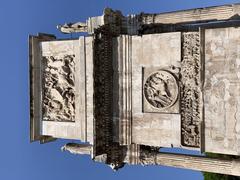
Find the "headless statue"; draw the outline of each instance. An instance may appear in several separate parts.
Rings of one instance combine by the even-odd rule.
[[[87,27],[86,23],[78,22],[76,23],[66,23],[63,25],[57,25],[57,29],[61,31],[61,32],[66,34],[80,32],[87,32]]]

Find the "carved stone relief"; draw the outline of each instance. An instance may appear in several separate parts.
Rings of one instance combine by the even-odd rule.
[[[162,109],[170,107],[176,102],[178,95],[178,86],[176,80],[172,74],[167,71],[163,70],[159,70],[159,71],[152,73],[147,79],[144,85],[144,94],[146,99],[153,107],[157,108]]]
[[[200,40],[198,32],[191,32],[187,33],[182,33],[182,51],[181,74],[181,113],[182,131],[181,129],[182,135],[182,145],[194,147],[200,147],[200,123],[201,117],[200,118],[201,105],[200,107],[201,99],[201,92],[200,85],[201,87],[200,74],[200,69],[201,65],[200,60]]]
[[[65,55],[61,57],[53,56],[44,56],[43,59],[43,101],[42,105],[43,111],[43,120],[58,121],[75,121],[75,90],[74,86],[75,82],[74,71],[75,73],[75,68],[74,55]]]
[[[143,98],[144,112],[175,113],[179,113],[179,89],[177,80],[179,71],[179,69],[175,67],[162,67],[154,68],[150,67],[148,68],[144,68],[143,77],[144,75],[143,82]]]

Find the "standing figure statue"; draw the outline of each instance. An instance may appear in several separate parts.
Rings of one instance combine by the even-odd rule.
[[[61,32],[66,34],[80,32],[87,32],[87,27],[86,23],[78,22],[76,23],[66,23],[63,25],[57,25],[57,29],[61,31]]]

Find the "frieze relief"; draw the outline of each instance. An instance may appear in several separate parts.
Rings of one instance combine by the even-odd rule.
[[[43,101],[42,105],[43,111],[43,120],[52,121],[75,121],[75,77],[74,78],[75,68],[74,55],[65,55],[61,57],[47,56],[43,56]]]
[[[201,65],[200,58],[200,38],[198,32],[190,32],[182,34],[182,51],[181,74],[181,119],[182,125],[181,129],[182,135],[182,145],[194,147],[200,147],[200,133],[201,111],[201,90],[200,69]]]

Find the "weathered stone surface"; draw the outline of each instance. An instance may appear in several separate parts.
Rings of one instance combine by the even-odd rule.
[[[167,67],[147,67],[143,68],[143,80],[142,84],[143,92],[143,112],[146,113],[179,113],[180,108],[179,107],[180,96],[179,87],[179,68],[178,68],[174,66],[171,66]]]
[[[87,32],[87,30],[88,28],[86,23],[79,22],[77,23],[67,23],[63,25],[58,25],[57,28],[63,33],[68,33],[66,34],[70,33],[83,32]]]
[[[38,36],[29,36],[29,57],[30,77],[30,140],[31,142],[39,140],[41,143],[45,143],[56,139],[50,136],[43,136],[41,133],[41,127],[42,111],[38,110],[41,109],[41,90],[40,92],[42,79],[41,74],[41,63],[40,58],[41,60],[40,42],[48,40],[49,41],[54,40],[57,38],[55,36],[47,34],[43,34],[39,33]]]
[[[118,11],[114,11],[106,7],[102,16],[88,18],[87,23],[66,24],[61,30],[68,33],[86,31],[93,36],[87,37],[81,37],[77,40],[52,40],[51,36],[42,35],[38,37],[30,38],[31,96],[31,141],[36,140],[47,142],[57,138],[75,139],[91,143],[81,144],[69,143],[62,148],[76,154],[90,154],[93,160],[107,164],[115,170],[122,168],[124,164],[163,165],[220,173],[239,175],[239,161],[176,154],[160,153],[158,147],[178,147],[222,154],[240,155],[240,136],[239,103],[240,81],[239,77],[240,25],[239,16],[240,4],[207,8],[160,14],[142,14],[125,17]]]
[[[132,142],[138,144],[144,144],[154,146],[164,146],[169,147],[173,146],[180,147],[180,115],[172,113],[179,113],[179,100],[178,98],[173,106],[163,109],[158,109],[151,106],[144,96],[144,86],[143,82],[149,77],[149,75],[159,70],[169,70],[173,74],[177,74],[177,71],[180,66],[181,58],[181,33],[165,33],[161,34],[143,35],[142,37],[134,36],[132,38],[131,56],[132,62]],[[175,86],[175,92],[177,92],[177,86]],[[175,66],[174,70],[171,69]]]
[[[240,155],[240,106],[239,108],[240,100],[240,55],[240,28],[222,28],[218,29],[208,29],[205,33],[205,79],[204,91],[205,123],[205,152]]]
[[[138,144],[153,146],[160,147],[179,147],[181,146],[180,131],[180,115],[178,114],[171,114],[149,113],[144,113],[146,114],[141,114],[135,115],[132,124],[132,142]]]
[[[157,70],[159,71],[151,73],[144,82],[143,86],[144,96],[149,104],[158,109],[165,109],[170,107],[175,103],[178,98],[178,87],[177,82],[175,78],[172,74],[165,70]]]
[[[143,25],[144,24],[152,24],[150,23],[158,24],[156,23],[165,24],[186,23],[186,22],[190,23],[203,21],[208,22],[208,21],[225,20],[229,19],[240,14],[240,4],[231,4],[227,5],[219,6],[203,8],[193,9],[188,10],[171,12],[155,14],[145,14],[143,13],[141,17]]]
[[[62,121],[74,121],[75,117],[75,86],[74,88],[75,82],[75,55],[64,55],[63,57],[49,56],[43,56],[43,91],[43,104],[42,102],[43,110],[43,120]]]
[[[42,102],[45,113],[42,120],[42,135],[50,135],[59,138],[81,139],[83,141],[93,142],[93,117],[91,114],[93,107],[92,108],[93,95],[91,94],[86,95],[86,88],[88,89],[93,88],[92,65],[87,65],[86,60],[91,61],[93,53],[91,43],[93,38],[81,38],[78,40],[74,40],[54,41],[41,43],[41,49],[43,58],[41,63],[44,81],[44,88],[42,94]],[[51,101],[57,102],[55,107],[50,108],[51,104],[48,105],[48,101],[53,102]],[[89,83],[87,87],[86,86],[86,76]],[[70,63],[72,64],[66,67],[66,63]],[[88,107],[88,111],[86,111],[87,105]],[[87,53],[88,57],[85,57]],[[87,121],[89,125],[87,127]],[[68,106],[71,105],[71,108]],[[65,114],[68,113],[68,116]]]
[[[132,37],[128,36],[121,36],[117,38],[114,38],[113,43],[113,117],[114,133],[116,137],[114,139],[122,145],[127,145],[131,144],[131,133],[132,111],[132,61],[131,52],[132,54],[131,47],[132,47],[131,40]]]
[[[86,81],[85,79],[86,87],[86,120],[87,142],[88,142],[92,144],[94,140],[94,120],[93,113],[94,115],[94,110],[93,103],[94,105],[93,96],[93,81],[94,83],[93,74],[93,38],[91,37],[85,37],[85,39],[83,39],[83,45],[85,42],[85,53],[83,49],[83,53],[87,55],[85,57],[86,59]]]
[[[210,158],[202,156],[191,155],[181,154],[167,153],[159,152],[153,149],[151,150],[145,149],[141,149],[140,152],[139,160],[142,165],[161,165],[180,168],[184,168],[201,171],[207,172],[211,172],[221,174],[230,174],[234,176],[240,176],[240,161],[238,160],[230,159],[214,158]]]
[[[65,144],[61,149],[63,151],[68,151],[73,154],[91,155],[92,155],[92,145],[86,144],[81,144],[71,143],[67,143],[69,144]]]
[[[181,104],[181,135],[182,145],[186,146],[195,147],[200,147],[200,132],[202,117],[202,93],[201,86],[202,88],[201,76],[203,70],[201,66],[200,49],[200,32],[188,32],[186,33],[182,33],[182,55],[181,70],[180,72],[181,76],[180,80]]]

